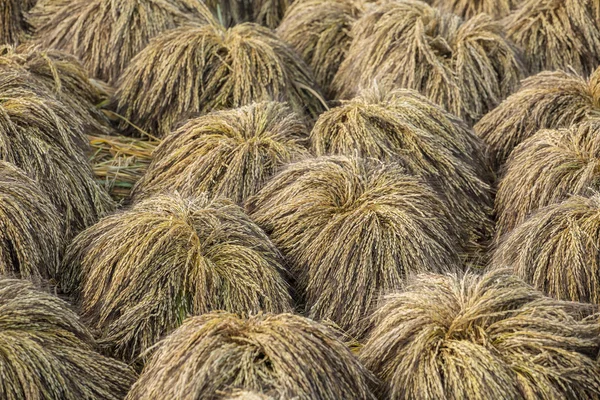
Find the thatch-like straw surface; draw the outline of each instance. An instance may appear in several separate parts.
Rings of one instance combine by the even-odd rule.
[[[308,131],[301,117],[293,113],[285,104],[272,102],[263,102],[231,110],[216,112],[191,120],[163,140],[154,153],[149,169],[135,189],[135,198],[143,198],[156,193],[176,191],[185,196],[197,196],[205,192],[213,196],[223,196],[240,203],[258,191],[283,165],[295,160],[308,157],[309,153],[306,147],[308,140]]]
[[[531,74],[547,70],[551,71],[572,69],[581,74],[588,74],[595,70],[600,63],[600,29],[598,25],[598,19],[594,12],[592,4],[598,0],[523,0],[521,6],[505,20],[508,37],[523,50],[528,69]]]
[[[333,156],[306,160],[289,166],[269,182],[247,205],[252,217],[268,234],[289,259],[300,290],[304,296],[309,317],[316,319],[330,319],[352,335],[361,336],[364,326],[364,318],[370,314],[373,303],[381,293],[398,288],[409,272],[444,271],[458,264],[457,244],[458,238],[457,227],[450,222],[447,207],[428,185],[408,175],[396,164],[354,158]]]
[[[504,164],[515,147],[520,143],[542,129],[552,129],[565,128],[589,118],[600,117],[600,68],[587,80],[573,73],[561,72],[544,72],[523,81],[521,88],[480,120],[474,127],[475,132],[487,143],[491,161],[497,169]]]
[[[267,27],[272,29],[276,29],[293,0],[206,0],[205,3],[219,21],[225,26],[229,27],[246,22],[253,22]]]
[[[37,280],[43,278],[55,277],[62,248],[62,222],[56,210],[45,194],[38,188],[38,184],[27,176],[23,171],[8,163],[0,160],[0,274],[7,275],[14,274],[24,278]]]
[[[135,58],[125,73],[118,89],[119,113],[153,135],[162,136],[168,134],[177,122],[196,113],[203,113],[247,105],[259,101],[286,101],[295,112],[314,118],[323,111],[324,105],[309,68],[292,49],[268,29],[254,24],[241,24],[229,29],[213,24],[200,27],[174,30],[157,38]]]
[[[25,5],[23,0],[2,0],[0,15],[0,45],[7,44],[16,45],[26,39],[26,35],[29,30],[29,26],[24,17]]]
[[[574,196],[561,203],[553,204],[541,209],[511,232],[499,246],[492,258],[492,267],[511,267],[517,275],[549,295],[559,299],[600,304],[600,254],[598,248],[600,237],[600,195],[596,194],[592,197]]]
[[[219,398],[216,393],[234,388],[264,392],[275,392],[277,399],[312,399],[316,400],[337,399],[375,399],[370,390],[372,379],[368,371],[359,364],[353,354],[336,337],[333,331],[318,323],[296,315],[288,314],[273,315],[261,314],[245,319],[226,313],[214,313],[188,319],[181,327],[162,341],[140,378],[128,395],[127,400],[141,400],[159,398],[177,398],[181,400],[190,400],[200,398]]]
[[[69,248],[64,263],[63,286],[70,291],[78,293],[84,320],[101,332],[101,344],[111,352],[123,358],[130,360],[151,346],[166,333],[179,326],[187,316],[218,310],[249,314],[261,311],[282,312],[291,310],[290,296],[282,274],[284,270],[280,254],[265,234],[244,213],[242,209],[228,200],[209,200],[204,196],[188,199],[177,196],[159,196],[135,204],[131,209],[109,216],[79,235]]]
[[[501,24],[483,14],[466,21],[453,14],[447,13],[416,0],[406,0],[386,3],[371,9],[354,26],[351,33],[353,40],[347,55],[334,80],[333,87],[340,99],[350,99],[361,89],[372,87],[377,82],[391,83],[396,87],[411,88],[417,90],[456,115],[472,124],[516,89],[523,74],[516,48],[506,39]]]
[[[287,12],[277,30],[278,35],[297,51],[314,72],[316,81],[329,97],[333,97],[333,93],[329,87],[340,65],[345,58],[351,43],[350,31],[352,26],[364,11],[364,6],[360,0],[303,0],[294,2]]]
[[[598,351],[598,324],[579,320],[580,316],[589,313],[589,307],[581,304],[561,302],[548,298],[504,269],[483,275],[467,274],[462,277],[425,274],[413,280],[403,292],[387,296],[377,312],[372,332],[359,357],[383,382],[381,398],[390,399],[421,398],[457,400],[462,399],[596,399],[600,391],[600,371],[595,358]]]
[[[361,92],[355,99],[343,102],[340,106],[323,113],[317,121],[311,133],[312,150],[318,155],[336,154],[349,156],[357,152],[359,156],[397,162],[403,165],[409,173],[422,177],[437,189],[448,205],[454,218],[464,227],[463,234],[465,245],[475,250],[478,243],[490,238],[493,227],[490,219],[492,204],[489,185],[485,182],[491,178],[484,158],[484,144],[458,119],[413,90],[373,90]]]
[[[591,190],[600,190],[600,119],[559,130],[542,130],[516,148],[507,162],[506,173],[500,181],[495,204],[498,218],[497,225],[497,236],[501,237],[524,221],[529,214],[538,209],[565,199],[572,194],[589,195]]]
[[[0,398],[7,400],[49,399],[54,400],[120,400],[125,396],[135,379],[135,374],[127,365],[102,356],[94,350],[95,344],[92,336],[65,302],[54,296],[37,290],[29,283],[25,281],[1,277],[0,282],[0,369],[1,373],[0,386]]]
[[[495,19],[499,19],[508,16],[512,10],[516,9],[524,0],[427,0],[425,1],[447,12],[454,13],[466,19],[472,18],[482,13],[488,14]]]
[[[164,32],[178,27],[206,23],[212,20],[211,13],[201,1],[188,0],[84,0],[64,1],[60,0],[58,4],[52,1],[41,1],[31,12],[30,20],[36,29],[37,38],[44,46],[66,51],[78,57],[92,76],[114,83],[136,54],[146,47],[152,38]]]

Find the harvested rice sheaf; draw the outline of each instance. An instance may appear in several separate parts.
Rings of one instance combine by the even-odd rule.
[[[523,222],[529,214],[545,206],[559,202],[574,194],[590,195],[591,190],[600,190],[600,120],[592,120],[567,129],[551,130],[542,130],[518,146],[513,152],[506,165],[506,172],[500,181],[496,198],[497,226],[496,232],[498,239]]]
[[[373,303],[380,294],[400,287],[408,273],[429,271],[444,272],[459,264],[458,245],[458,228],[450,221],[448,207],[427,184],[405,173],[399,165],[352,157],[333,156],[305,160],[289,166],[271,180],[257,195],[250,198],[247,204],[251,217],[265,230],[290,261],[292,272],[305,302],[308,316],[314,319],[330,319],[353,336],[360,337],[364,330],[364,319],[370,314]]]
[[[293,0],[205,0],[206,4],[221,24],[229,27],[246,22],[253,22],[275,30],[279,24]]]
[[[351,32],[353,40],[347,55],[334,79],[332,86],[340,99],[349,99],[355,96],[359,90],[369,88],[378,83],[390,84],[396,87],[415,89],[469,123],[474,123],[516,89],[523,75],[523,69],[515,46],[506,39],[502,25],[487,15],[481,14],[466,21],[451,13],[447,13],[416,0],[405,0],[385,3],[373,8],[357,21]]]
[[[580,319],[590,313],[590,307],[582,304],[558,301],[548,298],[506,270],[491,271],[483,276],[469,273],[463,276],[424,274],[412,280],[403,291],[385,297],[373,320],[373,328],[360,354],[360,360],[383,381],[380,396],[392,400],[411,398],[449,399],[527,399],[597,399],[600,393],[600,371],[595,358],[598,351],[598,324]]]
[[[262,230],[248,218],[240,207],[225,199],[210,200],[205,196],[190,198],[174,195],[155,197],[135,204],[132,208],[105,218],[79,235],[68,249],[63,265],[63,287],[77,295],[84,320],[101,334],[101,345],[111,353],[128,360],[132,360],[151,346],[165,334],[178,327],[188,315],[194,315],[220,310],[243,314],[252,314],[260,311],[286,312],[291,310],[291,299],[284,277],[285,272],[281,255]]]
[[[443,10],[449,12],[456,14],[466,19],[472,18],[482,13],[488,14],[495,19],[500,19],[509,15],[511,11],[517,8],[525,0],[425,0],[430,4]]]
[[[492,202],[489,185],[485,183],[491,179],[489,169],[486,164],[483,144],[465,124],[457,118],[415,91],[403,89],[397,90],[374,89],[362,92],[352,100],[342,102],[340,106],[323,113],[317,121],[310,135],[313,152],[318,155],[354,155],[376,158],[380,160],[398,162],[411,174],[422,177],[438,190],[450,209],[452,215],[464,229],[462,235],[466,246],[475,251],[482,243],[491,238],[493,227],[491,220]]]
[[[283,165],[295,160],[308,157],[309,153],[306,147],[308,140],[308,131],[301,117],[293,113],[285,104],[273,102],[262,102],[231,110],[216,112],[191,120],[163,140],[153,154],[151,163],[148,170],[134,190],[135,198],[144,198],[156,193],[176,191],[185,196],[194,197],[206,192],[212,196],[223,196],[240,203],[258,191]]]
[[[161,341],[141,376],[127,396],[127,400],[140,400],[160,398],[177,398],[183,400],[191,400],[201,398],[220,398],[217,393],[234,388],[272,394],[276,399],[311,399],[316,400],[339,399],[375,399],[370,388],[374,379],[343,343],[336,336],[335,332],[325,326],[306,318],[290,314],[260,314],[244,319],[229,313],[214,313],[190,318],[178,329]]]
[[[492,257],[492,266],[496,268],[511,267],[518,276],[547,294],[558,299],[600,304],[600,253],[598,249],[600,238],[600,194],[596,194],[591,197],[573,196],[563,202],[550,205],[539,210],[505,237]]]
[[[104,357],[95,351],[95,343],[91,334],[65,302],[50,294],[34,288],[31,283],[21,280],[0,277],[0,368],[2,379],[0,379],[0,398],[7,400],[23,400],[38,399],[61,400],[118,400],[124,397],[135,380],[135,374],[126,364]]]
[[[46,279],[56,276],[60,256],[63,245],[62,238],[62,222],[57,211],[47,197],[45,193],[40,190],[37,183],[27,176],[22,170],[4,161],[0,161],[0,275],[17,275],[23,278],[35,280]]]
[[[36,29],[37,40],[45,47],[66,51],[78,57],[91,75],[114,84],[135,55],[147,46],[152,38],[166,31],[179,27],[207,23],[212,20],[211,13],[200,0],[91,0],[58,1],[42,0],[31,12],[30,20]]]
[[[573,124],[581,122],[587,119],[600,117],[600,67],[587,79],[572,73],[559,71],[551,72],[544,72],[524,80],[519,91],[511,95],[496,108],[482,118],[474,127],[475,132],[485,141],[488,146],[491,161],[497,170],[504,164],[515,147],[520,143],[542,129],[550,129],[567,128]]]
[[[154,136],[166,136],[180,120],[217,110],[239,107],[260,101],[286,101],[297,114],[315,118],[324,110],[325,105],[308,67],[292,49],[268,29],[254,24],[243,24],[227,29],[214,23],[199,27],[177,29],[158,37],[134,59],[124,74],[117,92],[119,114]]]
[[[330,98],[334,96],[329,87],[340,65],[345,58],[351,43],[350,31],[352,26],[364,11],[364,6],[360,0],[303,0],[294,2],[287,11],[283,20],[277,29],[277,34],[297,52],[311,68],[315,75],[316,82]]]
[[[588,74],[595,70],[600,63],[600,28],[593,7],[597,0],[523,0],[519,8],[508,17],[505,22],[508,37],[523,50],[528,70],[532,74],[547,70],[550,71],[572,69],[581,74]]]

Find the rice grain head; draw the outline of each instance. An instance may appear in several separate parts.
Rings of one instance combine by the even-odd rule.
[[[190,318],[179,328],[158,344],[151,360],[125,400],[141,400],[159,398],[177,398],[181,400],[190,400],[200,398],[220,398],[217,394],[222,391],[234,389],[273,393],[275,399],[311,399],[316,400],[339,399],[376,399],[370,389],[374,379],[338,338],[334,331],[312,320],[293,314],[258,314],[245,319],[232,314],[220,312]]]
[[[594,71],[600,63],[600,29],[592,8],[592,3],[597,3],[597,0],[523,0],[522,4],[504,21],[509,39],[522,49],[529,73],[534,74],[546,70],[550,71],[571,69],[578,73],[586,75]]]
[[[561,300],[565,300],[600,304],[600,254],[598,248],[600,217],[600,194],[596,193],[590,197],[575,195],[560,203],[552,204],[539,210],[505,236],[493,255],[491,263],[493,268],[511,267],[518,276],[548,295]]]
[[[364,323],[380,293],[397,289],[410,272],[445,271],[458,265],[458,228],[450,221],[448,207],[427,184],[405,173],[399,165],[354,157],[333,156],[305,160],[288,166],[246,203],[250,215],[270,236],[274,243],[287,257],[300,294],[305,302],[307,315],[314,320],[330,319],[353,336],[360,338],[364,331]]]
[[[524,80],[520,89],[505,100],[496,108],[484,116],[474,127],[475,133],[485,141],[488,147],[490,161],[495,169],[499,170],[506,161],[516,146],[542,129],[554,129],[565,128],[588,119],[600,117],[600,67],[587,79],[573,73],[559,71],[551,72],[544,72]]]
[[[304,0],[294,2],[287,11],[281,23],[277,29],[277,34],[295,50],[312,69],[317,83],[329,98],[333,98],[334,94],[330,87],[335,75],[346,56],[352,40],[350,33],[352,26],[365,10],[361,0]]]
[[[134,199],[146,198],[154,194],[176,191],[185,196],[195,197],[205,192],[214,197],[224,196],[240,204],[254,194],[284,165],[292,161],[310,156],[307,149],[308,131],[301,117],[295,114],[283,103],[269,102],[261,102],[235,109],[216,112],[191,120],[163,140],[152,155],[152,161],[147,171],[134,190]]]
[[[550,130],[542,130],[518,146],[513,152],[506,165],[506,172],[499,182],[495,205],[497,217],[496,236],[500,238],[522,223],[533,212],[548,205],[562,201],[571,195],[591,195],[593,190],[600,190],[600,120],[591,120],[566,129]]]
[[[563,302],[548,298],[506,270],[497,270],[482,275],[468,273],[463,276],[424,274],[412,279],[403,291],[386,296],[375,314],[372,331],[360,354],[360,360],[383,382],[380,397],[392,400],[410,398],[483,400],[488,399],[597,399],[600,393],[600,371],[595,358],[598,351],[598,324],[581,319],[591,312],[590,307],[582,304]]]
[[[497,20],[507,16],[525,0],[427,0],[427,2],[444,11],[456,14],[465,19],[470,19],[482,13],[488,14],[493,18]]]
[[[38,184],[26,175],[23,171],[9,163],[0,160],[0,275],[16,275],[23,278],[39,281],[43,279],[54,278],[58,269],[59,260],[63,246],[62,233],[63,229],[61,220],[57,211],[44,192],[38,188]]]
[[[471,256],[477,258],[482,256],[483,244],[491,238],[493,229],[491,218],[492,208],[491,192],[487,181],[491,180],[491,174],[485,160],[483,143],[462,121],[413,90],[402,89],[390,90],[377,88],[360,92],[353,100],[341,102],[340,106],[323,113],[317,121],[310,135],[312,150],[316,155],[357,155],[400,163],[409,174],[421,177],[437,190],[451,211],[451,216],[461,227],[464,244]]]
[[[93,328],[101,332],[100,344],[110,353],[130,361],[153,345],[165,334],[178,327],[188,315],[197,315],[216,310],[223,310],[243,314],[252,314],[260,311],[286,312],[291,310],[291,298],[284,278],[285,270],[281,255],[262,230],[248,218],[240,207],[225,199],[210,200],[205,196],[186,198],[177,195],[159,196],[137,203],[131,208],[105,218],[79,235],[69,247],[63,263],[63,288],[77,296],[84,320]]]
[[[160,137],[167,135],[178,122],[197,115],[219,110],[239,107],[261,101],[285,101],[297,113],[315,119],[324,109],[325,105],[308,67],[292,49],[268,29],[254,24],[241,24],[229,29],[213,24],[193,28],[177,29],[158,37],[134,59],[124,74],[117,91],[119,113],[146,131]]]
[[[451,13],[447,13],[416,0],[404,0],[385,3],[374,7],[356,22],[351,32],[353,40],[347,55],[334,79],[332,86],[339,99],[351,99],[362,89],[367,89],[377,84],[382,83],[396,87],[415,89],[470,124],[474,123],[516,89],[524,73],[517,49],[506,38],[501,24],[483,13],[467,21]]]
[[[35,26],[37,40],[46,48],[53,48],[70,53],[78,57],[92,76],[114,84],[136,54],[146,47],[152,38],[164,32],[175,28],[212,22],[212,14],[200,0],[78,0],[70,1],[42,0],[31,12],[30,22]]]
[[[92,335],[66,303],[55,296],[37,289],[29,282],[0,276],[0,368],[2,375],[0,382],[0,398],[7,400],[26,400],[37,399],[60,400],[118,400],[124,397],[137,376],[127,365],[103,356],[95,351],[95,343]]]

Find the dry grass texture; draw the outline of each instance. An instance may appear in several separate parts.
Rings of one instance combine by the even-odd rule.
[[[598,26],[598,21],[591,5],[598,0],[524,0],[521,6],[505,20],[508,37],[523,50],[526,63],[530,73],[536,73],[547,70],[551,71],[571,68],[582,74],[588,74],[595,70],[600,63],[600,30]]]
[[[254,22],[272,29],[276,29],[293,0],[206,0],[205,3],[222,25],[229,27],[246,22]]]
[[[229,29],[211,24],[200,27],[174,30],[157,38],[135,58],[123,77],[117,93],[119,100],[119,113],[153,135],[162,136],[167,135],[177,122],[198,113],[202,114],[216,110],[234,108],[260,101],[286,101],[295,112],[315,118],[323,111],[324,105],[309,68],[290,47],[278,38],[268,29],[252,24],[242,24]]]
[[[507,235],[493,255],[492,267],[511,267],[516,274],[548,295],[559,299],[600,304],[600,260],[598,246],[600,235],[600,194],[591,197],[573,196],[561,203],[556,203],[541,209]]]
[[[505,270],[499,270],[480,276],[473,274],[462,276],[421,275],[412,281],[403,292],[386,296],[375,316],[373,329],[359,357],[384,383],[380,397],[392,400],[410,398],[447,399],[527,399],[597,399],[600,392],[600,371],[595,359],[598,349],[598,324],[580,321],[580,314],[588,313],[588,307],[580,304],[561,302],[548,298]]]
[[[374,89],[361,92],[355,99],[342,102],[340,106],[323,113],[317,121],[311,133],[312,150],[318,155],[338,154],[351,155],[356,153],[360,156],[395,161],[404,166],[408,173],[422,177],[438,190],[450,209],[453,217],[463,228],[465,245],[474,251],[479,248],[478,244],[490,238],[493,227],[491,220],[492,202],[489,185],[490,174],[485,160],[483,142],[458,119],[413,90],[384,90]]]
[[[27,23],[24,17],[25,5],[23,0],[2,0],[0,15],[0,45],[5,44],[17,45],[25,39],[26,39],[26,35],[30,28]]]
[[[329,328],[297,315],[285,314],[275,315],[261,314],[245,319],[226,313],[213,313],[187,319],[182,326],[161,342],[141,376],[128,395],[127,400],[139,399],[172,398],[187,400],[202,398],[219,398],[218,393],[237,388],[265,393],[274,391],[274,397],[279,399],[312,399],[316,400],[337,399],[375,399],[369,387],[372,382],[370,373],[360,365],[354,356]]]
[[[372,87],[375,83],[380,82],[417,90],[456,115],[472,124],[516,89],[522,76],[522,68],[515,47],[506,40],[501,24],[486,15],[480,15],[466,21],[455,15],[447,13],[416,0],[406,0],[399,2],[389,2],[371,9],[354,26],[351,33],[353,40],[347,55],[334,80],[333,87],[340,99],[351,99],[359,90]]]
[[[21,170],[6,162],[0,161],[0,275],[17,275],[23,278],[37,280],[56,276],[62,245],[62,222],[56,210],[45,194],[38,188],[38,184],[27,176]]]
[[[529,214],[538,209],[563,200],[572,194],[589,195],[591,189],[600,190],[600,119],[559,130],[542,130],[516,148],[507,162],[506,173],[500,181],[496,198],[497,224],[497,237],[501,237],[523,222]]]
[[[303,0],[294,2],[287,12],[277,30],[277,34],[285,41],[291,45],[311,68],[315,75],[316,82],[331,99],[334,95],[329,86],[346,55],[351,43],[350,31],[352,26],[365,10],[360,0]]]
[[[500,168],[506,161],[513,150],[517,145],[542,129],[552,129],[565,128],[589,118],[600,117],[600,68],[587,80],[573,73],[557,71],[553,72],[544,72],[523,81],[520,89],[509,97],[496,108],[482,118],[474,127],[475,132],[487,143],[491,161],[496,168]]]
[[[114,208],[114,204],[106,192],[94,182],[92,171],[85,157],[84,150],[87,146],[87,139],[83,133],[83,123],[75,116],[70,108],[60,102],[29,76],[18,73],[2,72],[0,76],[0,91],[2,98],[0,105],[0,159],[10,162],[21,168],[31,177],[37,181],[65,220],[65,236],[69,238],[78,231],[94,223],[102,216]]]
[[[295,160],[308,157],[309,153],[306,147],[308,139],[308,132],[302,118],[291,112],[285,104],[272,102],[263,102],[235,109],[211,113],[189,121],[165,139],[153,154],[149,169],[137,186],[134,192],[135,198],[145,198],[152,194],[176,191],[185,196],[195,197],[205,192],[212,196],[223,196],[240,203],[258,191],[283,165]]]
[[[262,227],[288,258],[299,289],[304,296],[308,317],[315,319],[330,319],[352,335],[360,336],[364,329],[364,319],[371,311],[371,306],[380,293],[398,288],[409,272],[444,271],[458,264],[457,244],[458,228],[449,221],[447,207],[428,185],[408,175],[396,164],[338,156],[311,159],[290,165],[268,183],[247,205],[252,218]]]
[[[84,319],[94,328],[101,332],[101,344],[111,352],[129,361],[151,346],[166,333],[179,326],[187,316],[218,310],[249,314],[261,311],[282,312],[291,310],[290,295],[282,274],[284,271],[280,254],[267,237],[244,213],[242,209],[228,200],[208,200],[206,196],[188,199],[176,195],[155,197],[135,204],[131,209],[109,216],[80,234],[68,249],[63,265],[65,271],[63,285],[68,291],[77,292]]]
[[[466,19],[472,18],[481,13],[485,13],[496,19],[500,19],[509,15],[511,11],[517,8],[525,0],[425,0],[429,3],[447,12],[456,14]]]
[[[201,1],[188,0],[80,0],[55,2],[42,0],[31,12],[30,20],[36,29],[37,38],[44,46],[69,52],[79,58],[92,76],[114,84],[136,54],[146,47],[152,38],[166,31],[182,26],[206,23],[212,20],[210,12]]]
[[[117,361],[102,356],[94,350],[95,344],[90,332],[84,327],[77,316],[66,303],[54,296],[36,289],[27,281],[5,278],[0,278],[0,368],[2,379],[0,379],[0,397],[5,400],[25,400],[38,399],[61,400],[93,400],[97,399],[116,400],[122,399],[136,378],[134,373],[128,366]]]

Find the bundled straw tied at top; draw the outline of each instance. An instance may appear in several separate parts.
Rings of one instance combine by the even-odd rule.
[[[485,182],[491,178],[484,157],[484,145],[463,122],[414,91],[405,89],[389,90],[377,88],[360,92],[353,100],[341,102],[340,106],[323,113],[317,121],[310,135],[313,152],[319,156],[328,154],[347,155],[357,154],[363,157],[370,157],[399,163],[412,175],[420,176],[434,187],[447,204],[453,217],[460,225],[465,246],[473,253],[482,250],[480,245],[491,237],[493,229],[491,220],[492,202],[489,185]]]
[[[62,251],[62,222],[57,211],[44,193],[38,188],[38,184],[26,175],[23,171],[8,163],[0,160],[0,274],[5,275],[13,274],[28,279],[38,280],[45,278],[55,277],[58,269],[59,257]]]
[[[364,6],[360,0],[305,0],[293,2],[277,30],[277,34],[285,41],[291,45],[311,68],[319,85],[330,98],[335,96],[329,87],[340,65],[345,58],[352,40],[350,33],[352,26],[364,11]]]
[[[58,5],[52,1],[41,1],[31,12],[31,22],[35,27],[38,40],[43,46],[68,52],[78,57],[91,75],[114,84],[135,55],[147,46],[152,38],[168,30],[183,26],[207,23],[213,19],[211,13],[201,1],[191,0],[76,0],[67,2],[60,0]]]
[[[37,399],[60,400],[118,400],[124,397],[135,380],[135,374],[126,364],[104,357],[95,351],[95,343],[91,334],[65,302],[56,297],[35,288],[29,282],[0,276],[0,368],[2,379],[0,379],[0,398],[7,400],[26,400]]]
[[[352,335],[360,337],[364,330],[364,321],[379,293],[399,288],[408,273],[431,271],[442,272],[459,265],[458,227],[450,221],[448,207],[427,184],[405,173],[399,165],[354,157],[331,156],[305,160],[288,166],[247,202],[247,207],[251,216],[267,233],[288,258],[299,292],[303,295],[308,316],[315,319],[330,319]]]
[[[286,101],[294,112],[315,119],[324,109],[325,105],[308,67],[291,48],[268,29],[254,24],[242,24],[229,29],[213,24],[198,27],[174,30],[158,37],[143,51],[137,56],[124,74],[117,92],[119,101],[118,112],[145,130],[156,136],[163,136],[169,133],[176,123],[195,114],[237,107],[260,101]]]
[[[552,204],[539,210],[505,237],[492,257],[492,268],[511,267],[518,276],[547,294],[558,299],[600,304],[600,253],[598,247],[600,236],[600,195],[596,194],[591,197],[574,195],[561,203]]]
[[[339,99],[351,99],[361,89],[368,88],[379,82],[417,90],[469,123],[474,123],[516,89],[523,75],[523,71],[516,48],[506,39],[501,24],[483,13],[467,21],[451,13],[447,13],[416,0],[405,0],[385,3],[374,7],[356,22],[351,32],[353,40],[346,58],[342,63],[332,85]]]
[[[308,140],[308,131],[301,117],[292,112],[285,104],[273,102],[261,102],[235,109],[216,112],[191,120],[163,140],[153,154],[153,159],[147,171],[134,190],[135,199],[147,197],[152,194],[176,191],[185,196],[197,196],[205,192],[213,196],[223,196],[240,203],[258,191],[283,165],[295,160],[308,157],[309,153],[305,146]]]
[[[566,129],[552,130],[542,130],[518,146],[513,152],[506,165],[506,172],[499,183],[496,199],[497,225],[496,234],[499,239],[520,224],[534,211],[547,205],[559,202],[574,194],[590,195],[592,190],[600,190],[600,120],[592,120]]]
[[[189,199],[175,195],[155,197],[135,204],[132,208],[105,218],[79,235],[68,249],[63,265],[64,287],[77,295],[85,321],[101,332],[101,345],[115,355],[130,360],[146,350],[165,334],[178,327],[186,317],[216,310],[224,310],[241,314],[252,314],[260,311],[281,312],[291,311],[291,299],[285,279],[282,257],[263,231],[248,218],[240,207],[225,199],[209,200],[205,195]]]
[[[273,399],[325,400],[330,399],[376,399],[370,388],[374,381],[369,372],[359,363],[351,352],[337,337],[336,332],[325,326],[306,318],[290,314],[259,314],[245,319],[229,313],[214,313],[190,318],[179,328],[160,342],[141,376],[127,396],[127,400],[139,399],[174,398],[189,400],[201,398],[218,399],[221,391],[240,389],[272,394]]]
[[[548,298],[506,270],[491,271],[483,276],[470,273],[463,276],[424,274],[413,279],[403,291],[386,296],[375,315],[369,337],[360,353],[360,360],[383,381],[380,396],[392,400],[409,398],[486,400],[491,399],[597,399],[600,394],[600,370],[595,359],[598,351],[598,323],[580,319],[591,312],[591,307],[583,304],[558,301]]]
[[[524,0],[425,0],[430,4],[443,10],[449,12],[456,14],[466,19],[472,18],[482,13],[488,14],[495,19],[500,19],[509,15],[511,11],[517,8]]]
[[[523,0],[522,5],[505,20],[508,37],[523,50],[528,70],[532,74],[547,70],[551,71],[558,70],[574,69],[577,73],[587,75],[596,69],[600,63],[600,30],[593,6],[598,0]]]
[[[592,118],[600,118],[600,67],[587,79],[575,74],[560,71],[550,72],[544,72],[524,80],[519,91],[511,95],[496,108],[482,118],[474,127],[476,134],[482,138],[488,146],[491,162],[497,170],[504,164],[515,147],[520,143],[542,129],[550,129],[567,128],[571,125]]]

